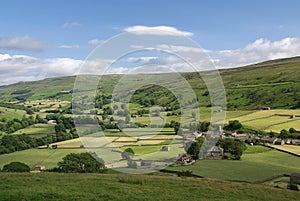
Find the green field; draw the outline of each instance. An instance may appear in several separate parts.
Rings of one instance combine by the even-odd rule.
[[[230,111],[226,111],[225,118],[226,116],[225,123],[231,120],[239,120],[243,125],[260,130],[267,131],[273,131],[279,133],[283,129],[295,128],[296,130],[300,130],[300,110],[288,109],[273,109],[269,110],[246,110]],[[199,113],[200,121],[211,121],[212,114],[217,122],[222,119],[223,114],[219,113],[211,114],[211,108],[199,107],[200,115]],[[178,122],[182,121],[183,126],[187,126],[193,122],[198,122],[190,116],[184,115],[180,116],[166,116],[166,122],[169,123],[173,120]],[[150,120],[148,116],[144,116],[142,117],[138,117],[132,120],[135,122],[146,124],[151,124]],[[195,110],[189,109],[187,114],[191,114]],[[296,114],[296,117],[292,119],[289,117]]]
[[[59,161],[66,155],[70,153],[77,153],[86,152],[86,149],[53,149],[55,150],[47,149],[27,149],[29,150],[20,151],[12,153],[0,155],[0,167],[2,168],[4,165],[14,161],[18,161],[23,162],[27,164],[32,168],[36,165],[43,165],[47,168],[52,168],[56,166]]]
[[[252,182],[270,177],[281,174],[289,174],[295,172],[300,172],[300,158],[281,152],[274,150],[253,154],[243,154],[241,161],[225,160],[202,160],[198,161],[193,165],[182,167],[171,167],[168,169],[175,170],[190,170],[194,173],[205,177],[221,179],[226,180],[231,180],[248,181]]]
[[[14,133],[15,134],[27,134],[32,136],[33,137],[42,137],[47,135],[48,134],[55,134],[55,128],[54,130],[55,125],[45,124],[36,124],[34,125],[33,125],[24,129],[19,130]]]
[[[235,201],[246,200],[269,201],[296,200],[300,200],[300,194],[293,191],[278,189],[263,185],[242,183],[208,179],[180,178],[165,177],[161,176],[137,175],[132,175],[92,174],[56,174],[52,173],[30,174],[10,174],[0,173],[0,190],[0,200],[59,200],[66,201],[115,200],[194,200],[212,200],[216,201],[227,200]]]
[[[20,119],[27,113],[23,110],[18,110],[2,107],[0,107],[0,119],[5,118],[8,120],[11,120],[15,118]]]
[[[300,155],[300,146],[290,145],[270,145],[273,147],[281,150],[286,151]]]
[[[247,147],[245,151],[244,150],[244,154],[254,154],[261,153],[272,150],[271,148],[266,147],[257,145],[251,146],[247,144],[246,147]]]
[[[226,112],[228,113],[227,117],[227,121],[237,119],[244,125],[258,129],[266,131],[271,131],[278,132],[278,133],[283,129],[295,128],[296,130],[300,130],[300,110],[295,110],[273,109],[275,110],[270,110],[247,111],[249,112],[244,114],[246,115],[241,114],[240,116],[232,117],[230,113],[235,113],[231,111]],[[292,115],[296,115],[296,117],[292,119],[289,117]]]

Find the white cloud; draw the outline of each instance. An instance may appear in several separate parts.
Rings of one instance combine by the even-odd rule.
[[[140,63],[147,63],[155,61],[159,58],[157,57],[129,57],[129,58],[125,60],[128,62],[132,62],[137,63],[135,62]]]
[[[79,27],[83,25],[77,22],[67,22],[63,24],[63,28],[68,28]]]
[[[16,55],[0,54],[0,85],[9,84],[21,81],[30,81],[42,79],[48,77],[72,75],[76,74],[79,70],[79,66],[82,64],[82,60],[76,60],[68,58],[41,59],[36,58],[24,55]]]
[[[298,56],[300,55],[300,38],[292,38],[288,37],[281,40],[275,41],[271,41],[267,39],[258,39],[252,43],[249,44],[243,48],[234,50],[224,50],[216,52],[211,52],[210,55],[214,58],[216,66],[219,68],[232,67],[236,67],[256,63],[268,60]]]
[[[14,83],[20,81],[29,81],[42,79],[48,77],[75,75],[79,72],[85,74],[116,74],[139,73],[179,72],[189,72],[195,70],[190,65],[173,55],[165,56],[161,57],[151,56],[129,57],[119,63],[118,62],[106,71],[103,70],[110,65],[114,61],[109,59],[93,60],[85,62],[86,68],[80,71],[80,67],[85,61],[68,58],[57,58],[41,59],[24,55],[18,55],[0,54],[0,85]],[[259,39],[240,49],[232,50],[212,51],[209,53],[212,58],[212,62],[219,68],[242,66],[267,60],[289,57],[298,56],[300,55],[300,38],[284,38],[284,39],[272,42],[266,39]],[[198,52],[204,51],[198,48],[181,46],[169,46],[165,45],[164,48],[174,51],[183,51],[189,53],[189,51]],[[132,62],[132,65],[125,64],[124,62]],[[198,66],[205,66],[204,64]]]
[[[186,46],[169,45],[165,44],[160,44],[162,45],[158,45],[157,48],[164,50],[166,50],[172,52],[195,52],[197,53],[210,52],[210,51],[202,49],[202,48]]]
[[[45,42],[34,39],[31,38],[27,36],[22,36],[24,37],[4,37],[0,38],[0,50],[12,50],[27,51],[31,51],[36,52],[44,50],[48,48],[49,48],[49,44]]]
[[[156,26],[152,27],[148,26],[132,26],[124,29],[126,32],[138,35],[161,35],[180,36],[192,36],[193,34],[194,33],[178,30],[177,28],[168,26]]]
[[[77,45],[62,45],[58,46],[58,48],[67,49],[71,49],[78,48],[81,46]]]
[[[89,39],[88,44],[93,45],[99,45],[103,43],[105,41],[97,39],[91,39],[93,40],[90,40]]]

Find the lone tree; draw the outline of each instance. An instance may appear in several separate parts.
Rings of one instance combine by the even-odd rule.
[[[205,139],[204,137],[200,137],[195,141],[191,142],[185,145],[185,151],[195,159],[199,159],[199,155],[201,147]]]
[[[226,153],[226,152],[231,154],[231,159],[236,160],[240,160],[243,153],[246,149],[246,146],[244,142],[239,139],[227,138],[223,139],[220,139],[218,143],[224,150],[224,153]]]
[[[62,161],[58,163],[58,167],[53,170],[54,171],[70,173],[101,173],[105,171],[106,169],[103,159],[96,157],[98,156],[94,153],[80,153],[78,154],[72,153],[65,156]]]
[[[10,163],[6,165],[5,164],[2,170],[4,172],[30,172],[30,167],[24,163],[20,162],[12,162]]]
[[[223,128],[227,129],[225,130],[231,130],[229,131],[237,130],[243,127],[241,123],[237,120],[232,120],[234,121],[229,121],[229,124]]]
[[[121,155],[123,159],[130,160],[134,155],[135,154],[132,148],[128,148],[124,150],[124,153],[123,151]]]

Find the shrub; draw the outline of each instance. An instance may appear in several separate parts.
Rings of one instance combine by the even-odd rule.
[[[298,191],[299,191],[299,189],[297,185],[295,184],[288,184],[287,188],[291,190]]]
[[[5,164],[2,170],[4,172],[30,172],[30,167],[24,163],[18,162],[12,162],[10,163],[6,165]]]
[[[176,173],[179,175],[177,176],[183,177],[181,176],[188,177],[192,177],[193,176],[193,172],[189,170],[184,171],[183,169],[183,171]]]

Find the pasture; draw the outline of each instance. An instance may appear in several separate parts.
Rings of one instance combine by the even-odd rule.
[[[300,155],[300,146],[294,145],[270,145],[273,147],[281,150],[286,151]]]
[[[17,131],[14,133],[12,134],[26,134],[31,136],[32,137],[41,137],[45,136],[49,134],[55,134],[55,128],[54,130],[55,125],[45,124],[35,124],[33,125],[28,127]]]
[[[20,119],[22,119],[23,116],[26,115],[26,112],[23,110],[12,109],[4,107],[0,107],[0,122],[2,118],[4,118],[8,120],[11,120],[15,118]]]
[[[167,169],[180,171],[185,170],[189,170],[198,175],[210,178],[222,179],[223,180],[228,180],[247,181],[252,182],[260,180],[271,177],[276,175],[285,174],[289,174],[295,172],[300,172],[300,158],[275,150],[265,151],[261,153],[249,154],[246,153],[242,155],[242,159],[240,161],[228,160],[199,160],[194,164],[189,166],[175,167],[170,167]]]
[[[300,110],[277,109],[271,110],[273,109],[269,110],[257,110],[247,114],[235,117],[231,117],[230,115],[231,111],[228,111],[229,116],[227,117],[227,121],[237,119],[244,125],[262,130],[267,131],[271,131],[278,132],[278,133],[283,129],[295,128],[296,130],[300,130]],[[289,117],[295,114],[295,118],[291,118]]]
[[[184,178],[149,175],[135,175],[113,174],[62,174],[52,173],[30,174],[22,173],[24,174],[0,173],[0,189],[5,189],[0,192],[0,200],[61,200],[68,201],[79,200],[83,201],[98,200],[175,200],[205,200],[209,201],[216,200],[229,200],[233,201],[248,200],[266,201],[299,200],[300,196],[298,192],[274,188],[262,185],[207,179]]]
[[[209,108],[201,107],[199,110],[199,115],[200,121],[211,121],[212,114],[215,122],[221,123],[225,116],[225,124],[232,120],[239,120],[243,125],[260,130],[267,131],[273,131],[279,133],[283,129],[295,128],[296,130],[300,130],[300,110],[285,109],[257,110],[245,110],[229,111],[217,113],[212,113],[213,108]],[[187,126],[191,123],[196,123],[199,118],[192,118],[191,113],[198,111],[194,109],[187,109],[187,112],[179,116],[174,115],[172,116],[166,116],[167,112],[160,113],[165,117],[167,123],[174,121],[181,122],[183,126]],[[135,122],[145,124],[150,124],[151,122],[149,115],[132,119]],[[289,118],[293,115],[296,116],[293,118]]]
[[[38,149],[34,148],[32,149],[31,149],[5,154],[0,155],[0,167],[2,168],[4,165],[14,161],[19,161],[25,163],[31,167],[32,169],[36,165],[43,165],[47,168],[52,168],[56,166],[59,161],[66,155],[70,153],[77,153],[86,152],[86,150],[84,149]]]

